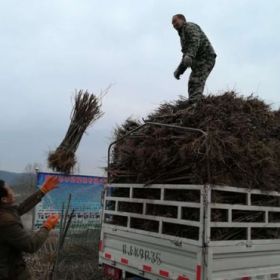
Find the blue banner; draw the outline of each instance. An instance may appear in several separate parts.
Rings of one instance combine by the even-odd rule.
[[[50,176],[57,176],[59,180],[59,184],[58,188],[53,190],[47,194],[37,206],[35,212],[34,227],[39,228],[48,216],[53,213],[61,213],[63,202],[65,207],[68,200],[69,194],[71,194],[71,201],[70,208],[75,210],[72,224],[72,227],[82,227],[81,224],[85,227],[93,226],[96,224],[100,224],[101,204],[101,195],[106,181],[105,177],[57,174],[55,173],[47,173],[39,172],[37,175],[37,187],[40,188],[46,179]]]

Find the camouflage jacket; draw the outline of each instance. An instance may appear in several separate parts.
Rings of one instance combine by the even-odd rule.
[[[20,216],[32,209],[38,202],[40,202],[44,194],[40,191],[38,191],[32,195],[19,205],[11,206],[6,206],[0,205],[0,280],[20,280],[31,279],[22,256],[22,252],[33,253],[38,250],[47,238],[48,236],[48,229],[42,228],[34,234],[29,234],[23,227]]]
[[[196,23],[186,22],[178,32],[180,38],[183,56],[188,55],[193,59],[193,62],[207,61],[212,60],[216,57],[216,53],[209,40],[205,34],[202,30]],[[181,67],[185,68],[184,67],[181,61]],[[181,69],[184,70],[186,69]]]
[[[217,55],[216,54],[210,42],[205,34],[197,24],[190,22],[186,22],[178,32],[181,42],[183,57],[187,55],[192,58],[192,69],[194,69],[195,65],[200,64],[200,62],[205,63],[203,62],[210,61],[214,60]],[[187,70],[187,67],[184,65],[183,58],[177,69],[181,75]]]

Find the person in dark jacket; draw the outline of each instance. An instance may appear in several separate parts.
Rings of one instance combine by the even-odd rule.
[[[19,205],[15,205],[15,196],[9,185],[4,181],[0,179],[0,280],[24,280],[31,279],[31,277],[22,255],[23,252],[32,253],[36,252],[43,244],[49,235],[49,231],[55,227],[59,220],[59,216],[56,214],[50,215],[41,228],[32,234],[27,232],[24,228],[21,220],[21,216],[30,210],[39,202],[46,193],[57,187],[58,183],[58,178],[53,176],[47,179],[42,186],[41,189],[36,192]]]
[[[180,79],[180,77],[185,71],[189,66],[192,71],[189,79],[188,86],[189,100],[194,103],[201,99],[205,85],[206,80],[215,65],[216,55],[215,51],[209,40],[205,34],[202,30],[199,25],[191,22],[187,22],[185,16],[181,14],[173,15],[172,22],[172,26],[176,29],[178,33],[180,38],[183,56],[181,61],[174,73],[174,77],[177,79]]]

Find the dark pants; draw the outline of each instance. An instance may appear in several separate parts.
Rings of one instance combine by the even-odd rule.
[[[192,70],[191,74],[190,75],[188,85],[188,89],[189,97],[190,101],[197,101],[201,99],[204,89],[206,81],[215,64],[216,58],[212,57],[207,60],[195,61],[194,62],[191,68]]]

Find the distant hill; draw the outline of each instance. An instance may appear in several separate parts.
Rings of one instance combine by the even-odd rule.
[[[27,173],[19,173],[7,171],[1,171],[0,169],[0,179],[4,180],[5,181],[10,185],[17,195],[24,197],[25,197],[31,194],[34,190],[34,188],[36,180],[36,176],[35,174]]]
[[[24,176],[25,173],[20,173],[5,171],[1,171],[0,169],[0,179],[1,179],[5,181],[10,185],[12,185],[16,184],[21,177]]]

